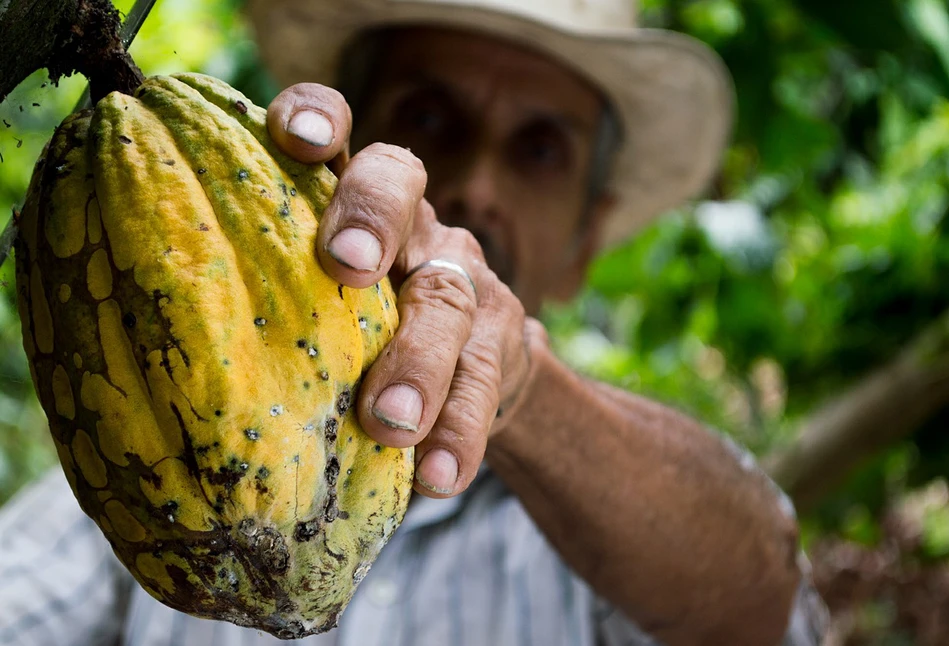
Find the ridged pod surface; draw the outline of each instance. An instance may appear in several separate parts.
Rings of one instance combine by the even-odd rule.
[[[266,132],[265,111],[222,82],[199,74],[149,78],[132,96],[113,92],[91,110],[68,117],[55,133],[35,171],[21,219],[16,255],[17,289],[25,348],[65,474],[84,511],[97,523],[136,580],[157,599],[184,612],[258,628],[288,639],[333,628],[359,582],[404,515],[412,485],[413,452],[379,446],[360,429],[352,406],[361,377],[398,326],[395,299],[387,280],[362,291],[339,286],[320,269],[315,254],[317,224],[337,181],[325,167],[300,165],[279,153]]]

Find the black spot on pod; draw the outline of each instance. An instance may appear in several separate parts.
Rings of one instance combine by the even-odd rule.
[[[275,634],[281,639],[288,640],[301,638],[307,636],[308,633],[300,621],[291,621],[279,629]]]
[[[237,178],[242,181],[248,178],[249,176],[249,172],[245,169],[240,169],[237,174]]]
[[[265,226],[261,226],[260,229],[261,232],[266,233],[270,231],[269,227]]]
[[[290,215],[290,211],[289,207],[285,202],[280,208],[278,212],[280,216],[285,217],[289,216]]]
[[[320,376],[320,377],[323,381],[327,381],[329,379],[329,375],[327,371],[321,371]]]
[[[136,316],[133,313],[129,312],[123,315],[122,320],[123,325],[127,328],[130,329],[134,328],[137,322]]]
[[[283,538],[279,532],[271,527],[266,527],[255,535],[253,547],[267,568],[273,572],[279,574],[285,573],[289,566],[289,553]]]
[[[327,442],[335,442],[337,437],[338,429],[338,423],[337,419],[333,418],[328,418],[324,424],[324,431]]]
[[[262,317],[258,317],[254,319],[254,324],[257,326],[262,326],[266,324],[266,319]]]
[[[171,159],[167,159],[162,161],[162,163],[166,165],[173,166],[175,165],[175,161]]]
[[[340,472],[340,464],[337,456],[331,455],[328,459],[325,474],[327,482],[330,486],[335,486]]]
[[[339,511],[338,516],[339,520],[346,520],[350,517],[349,516],[348,512],[344,511]]]
[[[246,428],[244,431],[245,436],[252,441],[256,441],[260,438],[260,434],[258,430],[254,428]]]
[[[241,114],[246,114],[248,110],[247,106],[242,101],[238,100],[235,104],[236,111]]]
[[[344,415],[349,408],[351,404],[351,392],[346,388],[339,396],[337,400],[336,407],[337,411],[340,415]]]
[[[206,173],[208,169],[204,168],[198,168],[197,170],[197,174],[202,175]]]
[[[330,493],[324,511],[324,519],[328,522],[333,522],[338,517],[339,513],[336,497],[334,493]]]
[[[309,389],[310,387],[310,382],[308,381],[304,381],[303,384],[303,388],[305,389]]]
[[[292,196],[296,196],[297,192],[295,188],[290,188],[290,195]]]
[[[127,145],[132,143],[132,140],[126,136],[122,135],[121,134],[118,138],[119,141],[124,144]]]
[[[297,524],[294,533],[294,539],[298,542],[305,542],[310,540],[318,534],[321,528],[321,522],[316,519],[305,522],[301,522]]]
[[[218,409],[214,411],[214,415],[218,417],[222,416],[223,412],[219,409]]]
[[[302,349],[306,347],[307,343],[308,342],[304,339],[298,339],[296,343],[297,347]]]
[[[261,466],[257,471],[256,477],[259,479],[263,479],[267,478],[270,474],[269,470],[265,466]]]
[[[382,448],[381,445],[377,444],[374,447],[374,451],[378,453],[381,452]]]

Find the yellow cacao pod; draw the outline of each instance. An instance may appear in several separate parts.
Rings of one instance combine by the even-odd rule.
[[[323,165],[303,166],[281,154],[268,137],[264,111],[221,81],[199,75],[150,78],[131,96],[113,92],[92,109],[67,118],[54,135],[36,169],[22,214],[16,256],[18,304],[27,354],[65,474],[83,510],[99,525],[123,563],[150,594],[177,610],[261,629],[285,639],[331,629],[363,576],[404,515],[412,485],[413,453],[378,445],[359,428],[353,406],[360,378],[398,326],[395,299],[387,279],[363,291],[340,286],[322,271],[315,256],[317,225],[335,187],[335,177]]]

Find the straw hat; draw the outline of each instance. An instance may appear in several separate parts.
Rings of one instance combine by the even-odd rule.
[[[349,42],[367,29],[405,25],[445,26],[476,31],[530,46],[553,57],[591,81],[613,102],[626,133],[608,184],[620,200],[610,220],[605,223],[601,244],[605,246],[619,242],[658,215],[700,192],[714,174],[730,130],[733,94],[729,75],[718,57],[704,44],[679,33],[636,27],[635,0],[249,0],[248,8],[265,64],[283,85],[306,81],[334,85],[342,53]]]

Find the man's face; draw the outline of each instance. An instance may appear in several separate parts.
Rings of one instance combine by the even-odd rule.
[[[379,68],[354,132],[355,149],[376,140],[408,147],[424,162],[430,179],[425,193],[443,224],[469,228],[481,242],[490,267],[515,291],[530,314],[536,313],[544,297],[568,296],[578,285],[593,248],[595,226],[606,204],[588,204],[587,190],[593,143],[602,107],[601,95],[574,73],[546,57],[484,36],[434,29],[410,29],[391,34],[377,60]]]

